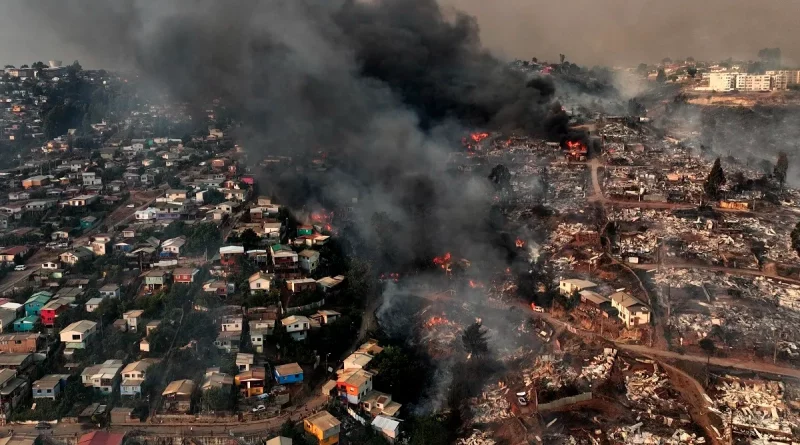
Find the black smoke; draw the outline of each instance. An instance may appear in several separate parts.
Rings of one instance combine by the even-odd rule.
[[[129,67],[181,100],[201,110],[217,97],[241,119],[240,141],[253,163],[267,154],[288,154],[299,160],[309,159],[321,151],[328,152],[332,169],[320,175],[282,173],[276,194],[349,205],[355,197],[359,236],[367,247],[384,235],[369,224],[374,214],[380,213],[393,222],[397,261],[409,261],[456,248],[479,250],[482,256],[493,187],[486,178],[448,175],[445,163],[460,134],[475,128],[526,132],[560,141],[567,133],[568,117],[554,98],[555,88],[551,80],[529,76],[513,70],[482,48],[475,19],[459,12],[446,17],[435,0],[247,0],[164,2],[140,0],[60,0],[29,2],[28,8],[70,42],[92,53],[94,59],[109,60],[109,67]]]

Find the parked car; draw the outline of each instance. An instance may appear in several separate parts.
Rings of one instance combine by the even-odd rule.
[[[545,312],[544,308],[540,306],[536,306],[535,304],[531,303],[531,307],[534,312],[544,313]]]
[[[125,206],[128,208],[134,208],[135,206],[135,204],[131,203]]]
[[[527,396],[526,392],[522,391],[524,392],[517,392],[516,394],[517,400],[520,406],[527,406],[528,404]]]
[[[23,264],[24,265],[19,265],[15,266],[14,270],[17,271],[22,271],[26,270],[26,266]]]
[[[253,408],[252,411],[252,412],[256,413],[257,412],[261,412],[266,410],[266,409],[265,405],[258,405],[258,406]]]
[[[51,429],[52,427],[52,425],[50,423],[46,422],[39,422],[36,426],[35,428],[38,429]]]

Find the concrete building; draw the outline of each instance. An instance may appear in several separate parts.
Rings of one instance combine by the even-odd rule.
[[[650,311],[649,307],[639,300],[626,292],[617,292],[610,296],[612,307],[618,310],[620,320],[629,328],[650,323]]]
[[[341,422],[329,413],[323,410],[315,414],[304,419],[303,423],[305,431],[315,437],[320,445],[330,445],[338,443],[341,427]]]
[[[772,87],[772,77],[768,75],[760,75],[740,74],[736,76],[736,90],[741,91],[762,91],[760,92],[770,91]]]
[[[711,73],[709,79],[709,86],[711,90],[720,92],[731,91],[735,89],[736,85],[737,73]]]

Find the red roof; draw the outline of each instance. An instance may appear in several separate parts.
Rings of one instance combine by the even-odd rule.
[[[27,252],[27,248],[23,246],[15,246],[7,249],[3,250],[0,254],[7,255],[15,255]]]
[[[78,445],[121,445],[123,442],[124,434],[118,433],[112,433],[101,431],[95,431],[82,435],[78,441]]]

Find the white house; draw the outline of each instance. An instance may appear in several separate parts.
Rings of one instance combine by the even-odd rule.
[[[320,257],[320,253],[317,251],[307,249],[302,251],[298,254],[300,265],[302,269],[309,273],[313,273],[316,269],[319,264]]]
[[[109,298],[120,298],[120,286],[116,284],[108,284],[103,286],[99,290],[99,292],[102,297]]]
[[[55,262],[45,262],[41,264],[41,268],[43,269],[50,270],[55,270],[59,268],[59,264]]]
[[[626,292],[617,292],[610,296],[612,307],[618,310],[620,320],[629,328],[640,325],[644,325],[650,323],[650,311],[649,307],[639,300]]]
[[[221,331],[226,332],[233,332],[242,331],[243,327],[243,317],[225,317],[221,322]]]
[[[81,174],[83,185],[85,186],[102,185],[102,181],[101,177],[94,172],[82,172]]]
[[[579,279],[560,279],[559,289],[560,293],[565,296],[571,296],[575,292],[579,292],[586,289],[590,289],[596,287],[597,285],[590,281]]]
[[[138,332],[142,319],[143,310],[131,310],[123,313],[123,318],[126,322],[129,332]]]
[[[310,319],[304,316],[292,315],[281,320],[281,322],[288,334],[296,341],[300,341],[306,339],[310,328]]]
[[[141,394],[141,385],[144,381],[146,377],[146,371],[149,367],[158,362],[156,359],[143,359],[129,364],[125,366],[121,373],[122,377],[122,381],[120,389],[120,394],[123,396],[133,396]]]
[[[248,278],[251,294],[261,293],[270,291],[273,275],[262,272],[257,272]]]
[[[156,217],[157,209],[150,207],[142,210],[135,211],[134,215],[136,220],[154,220]]]
[[[85,306],[87,312],[94,312],[100,305],[104,300],[104,298],[100,297],[90,298],[86,303]]]
[[[80,375],[85,386],[91,386],[97,391],[106,394],[112,393],[119,379],[120,372],[124,363],[120,360],[106,360],[103,364],[86,367]]]
[[[81,320],[71,324],[62,329],[59,335],[62,343],[65,343],[65,354],[71,354],[76,349],[85,349],[87,345],[87,340],[93,336],[97,330],[97,323],[89,320]]]
[[[11,332],[13,329],[13,323],[17,318],[17,313],[15,310],[4,308],[0,308],[0,333]]]
[[[161,249],[162,253],[167,253],[176,256],[180,256],[182,247],[186,244],[187,241],[185,236],[181,236],[166,240],[161,244]]]

